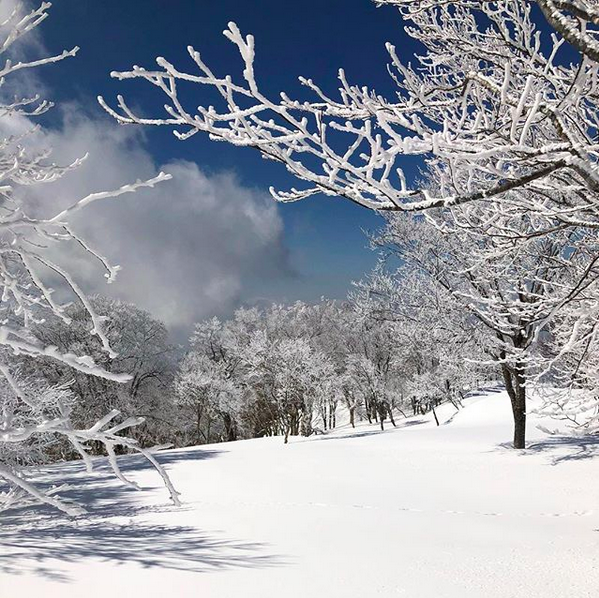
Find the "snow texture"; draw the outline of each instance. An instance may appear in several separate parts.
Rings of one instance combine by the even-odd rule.
[[[431,415],[403,420],[398,428],[379,433],[375,426],[360,425],[355,431],[345,425],[331,434],[291,439],[287,446],[277,437],[161,452],[159,458],[183,496],[184,507],[160,506],[163,490],[139,457],[118,458],[124,471],[142,486],[157,486],[149,492],[138,492],[118,484],[100,459],[93,475],[86,477],[81,462],[46,468],[43,479],[48,486],[55,479],[87,482],[77,500],[88,507],[88,514],[71,520],[46,508],[5,512],[0,533],[0,595],[101,598],[118,590],[119,596],[224,598],[286,596],[450,598],[580,598],[596,596],[599,579],[596,556],[599,545],[598,478],[596,474],[599,438],[549,436],[534,424],[556,427],[531,414],[530,448],[517,452],[504,443],[511,437],[510,403],[504,391],[492,389],[465,400],[465,408],[456,413],[450,404],[437,409],[442,425],[437,428]]]

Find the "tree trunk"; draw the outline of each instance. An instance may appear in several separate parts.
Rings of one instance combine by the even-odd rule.
[[[392,408],[388,403],[387,405],[387,412],[392,425],[394,426],[392,427],[397,427],[395,422],[392,410]]]
[[[386,405],[383,401],[379,401],[377,404],[377,408],[378,416],[379,417],[381,430],[384,430],[384,420],[386,419],[387,409]]]
[[[525,448],[526,432],[526,417],[525,402],[523,399],[517,406],[513,406],[514,420],[514,439],[513,444],[515,448],[521,449]],[[522,393],[524,393],[523,389]]]
[[[302,436],[307,437],[311,436],[313,432],[312,422],[311,418],[311,414],[308,414],[306,408],[304,408],[301,413],[300,420],[300,432]]]
[[[226,441],[233,441],[237,440],[237,428],[235,420],[231,416],[230,414],[225,412],[222,415]]]
[[[514,370],[506,365],[502,365],[502,372],[507,391],[510,398],[512,409],[514,424],[514,433],[513,444],[514,448],[520,449],[525,448],[526,434],[526,394],[524,370],[521,365],[517,364]]]
[[[290,434],[293,436],[298,436],[300,432],[300,424],[298,411],[294,408],[292,413],[290,417],[291,421],[290,426]]]
[[[197,414],[196,425],[196,435],[197,445],[201,444],[201,423],[203,411],[202,407],[199,405],[197,405],[197,409],[196,416]]]
[[[367,397],[365,397],[364,402],[365,411],[368,422],[370,424],[372,423],[372,419],[371,412],[370,403]]]

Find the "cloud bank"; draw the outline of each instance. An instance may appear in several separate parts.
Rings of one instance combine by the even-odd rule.
[[[72,219],[73,230],[121,269],[115,282],[107,286],[103,269],[78,247],[62,244],[56,259],[69,270],[86,292],[104,294],[135,303],[164,321],[181,340],[188,335],[193,322],[215,315],[227,315],[240,303],[252,303],[256,294],[262,297],[262,289],[295,277],[283,238],[283,225],[277,206],[267,194],[243,186],[233,173],[207,174],[194,162],[180,161],[157,165],[146,146],[143,129],[120,126],[104,115],[91,117],[80,104],[67,104],[54,108],[43,120],[51,125],[23,141],[33,151],[52,149],[51,161],[63,165],[88,154],[82,166],[66,174],[61,180],[22,189],[40,217],[52,216],[89,193],[114,189],[137,180],[151,178],[161,169],[174,177],[151,190],[143,190],[89,206]],[[15,95],[48,94],[38,69],[25,69],[7,80],[0,93],[8,101]],[[36,29],[16,43],[10,54],[16,59],[38,58],[51,53],[44,46],[43,38]],[[37,124],[24,116],[12,115],[0,119],[0,137],[23,134]],[[9,16],[17,4],[15,0],[0,1],[0,21]],[[51,280],[60,293],[59,280]],[[31,10],[30,2],[20,7]]]
[[[62,107],[63,122],[59,128],[36,135],[32,143],[38,148],[53,147],[52,161],[63,164],[90,153],[84,164],[58,181],[33,187],[27,190],[39,216],[50,216],[91,192],[113,189],[141,178],[151,178],[159,169],[172,174],[173,179],[155,188],[92,204],[72,220],[74,230],[100,252],[122,268],[116,282],[107,286],[101,268],[75,247],[70,247],[68,253],[62,251],[58,258],[75,276],[87,292],[105,294],[136,303],[167,323],[178,335],[187,334],[193,322],[214,315],[225,315],[242,302],[248,302],[247,290],[294,276],[283,239],[283,225],[276,205],[267,195],[245,187],[231,173],[207,175],[193,162],[177,161],[156,167],[138,129],[118,126],[107,119],[99,121],[88,118],[74,106]],[[18,118],[10,125],[13,133],[30,126],[26,119]]]

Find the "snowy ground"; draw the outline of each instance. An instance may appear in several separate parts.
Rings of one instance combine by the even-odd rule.
[[[373,425],[340,430],[331,435],[295,440],[285,447],[279,437],[165,452],[162,457],[186,503],[181,510],[165,505],[166,494],[153,473],[129,457],[127,467],[149,491],[141,493],[123,487],[110,478],[105,467],[95,476],[84,476],[79,463],[68,464],[66,477],[87,480],[76,498],[88,504],[90,515],[72,520],[44,510],[2,513],[0,532],[0,596],[86,598],[110,596],[196,598],[346,597],[473,598],[578,598],[599,596],[599,440],[548,437],[531,425],[532,448],[518,452],[501,445],[511,438],[509,403],[503,392],[468,399],[465,409],[452,418],[454,408],[444,405],[439,429],[428,417],[405,420],[397,429],[379,433]]]

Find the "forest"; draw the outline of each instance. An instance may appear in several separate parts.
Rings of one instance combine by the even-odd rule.
[[[106,284],[128,274],[78,232],[77,222],[95,223],[89,207],[129,200],[174,183],[178,171],[145,173],[130,183],[96,189],[48,215],[55,182],[72,176],[86,160],[85,154],[68,163],[56,163],[48,143],[59,122],[53,103],[36,90],[30,74],[77,58],[79,47],[53,53],[36,41],[51,10],[51,3],[3,2],[0,36],[0,262],[0,513],[42,505],[63,516],[81,517],[87,506],[69,494],[69,482],[48,483],[40,472],[57,472],[80,463],[90,475],[106,466],[125,487],[141,487],[126,460],[137,454],[154,472],[176,508],[186,500],[170,469],[167,450],[271,438],[290,451],[304,441],[376,433],[389,438],[424,422],[441,434],[483,393],[504,392],[511,418],[503,441],[513,454],[531,454],[540,430],[549,435],[554,421],[563,444],[579,442],[592,447],[599,431],[599,6],[590,0],[375,0],[380,9],[396,15],[415,52],[385,44],[392,95],[356,81],[342,68],[332,85],[301,76],[297,87],[276,96],[265,90],[256,40],[229,21],[223,39],[238,56],[228,75],[215,71],[199,50],[189,45],[185,65],[163,58],[110,74],[121,93],[96,98],[106,127],[121,125],[146,135],[167,132],[186,145],[206,136],[219,147],[258,152],[272,171],[287,176],[288,188],[269,187],[282,212],[292,202],[347,202],[377,215],[379,226],[363,236],[378,261],[340,297],[308,301],[238,301],[235,308],[189,324],[185,339],[176,338],[161,317],[113,293],[88,292],[91,273],[101,268]],[[23,51],[23,38],[35,41]]]

